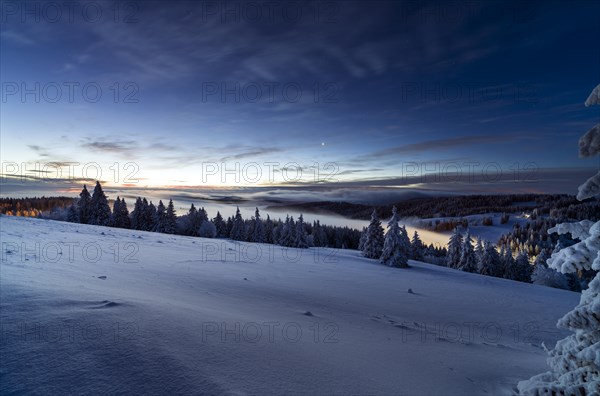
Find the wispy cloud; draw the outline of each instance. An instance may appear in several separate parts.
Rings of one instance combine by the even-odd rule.
[[[95,151],[109,153],[114,153],[121,154],[130,153],[135,146],[135,142],[131,141],[119,142],[111,142],[94,141],[82,144],[82,147],[90,149]]]
[[[4,30],[0,32],[0,39],[4,40],[20,45],[30,46],[35,44],[35,41],[24,34],[13,30]]]

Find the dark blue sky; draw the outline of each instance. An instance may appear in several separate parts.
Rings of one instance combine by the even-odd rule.
[[[539,2],[422,1],[320,2],[222,2],[204,1],[74,2],[71,8],[62,3],[2,1],[1,45],[2,115],[1,119],[2,161],[19,163],[77,162],[79,173],[86,162],[97,162],[103,170],[102,179],[110,184],[112,163],[136,162],[141,186],[256,185],[243,175],[239,183],[229,176],[223,184],[219,173],[203,179],[203,164],[226,162],[230,168],[256,162],[264,169],[258,185],[314,183],[314,169],[332,161],[336,177],[327,181],[335,188],[388,187],[429,191],[555,191],[570,192],[598,167],[598,161],[577,159],[577,139],[600,119],[599,110],[582,106],[586,97],[600,81],[600,48],[599,1]],[[281,168],[292,161],[304,169],[301,181],[275,171],[275,181],[268,180],[264,168],[267,161]],[[470,180],[405,178],[432,172],[455,172],[458,164],[462,176],[472,168],[476,176]],[[502,179],[481,177],[481,171],[497,173],[500,166]]]

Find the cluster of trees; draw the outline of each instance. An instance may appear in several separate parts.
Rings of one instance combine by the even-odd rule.
[[[457,227],[451,236],[448,245],[448,254],[446,258],[446,265],[451,268],[468,272],[477,273],[484,275],[514,280],[524,282],[531,282],[531,276],[533,272],[533,266],[530,264],[529,257],[526,251],[519,252],[515,257],[510,251],[503,248],[498,251],[497,247],[488,241],[484,242],[479,238],[475,244],[467,228],[464,236]]]
[[[365,257],[380,260],[383,264],[394,267],[403,268],[408,267],[408,259],[430,262],[435,264],[439,264],[441,258],[446,256],[446,250],[442,248],[435,248],[433,245],[427,246],[422,242],[417,231],[415,231],[411,240],[405,227],[399,225],[400,216],[395,206],[392,210],[392,217],[388,223],[388,227],[385,233],[378,217],[376,208],[371,215],[371,221],[368,227],[363,230],[360,240],[359,247]]]
[[[323,225],[317,220],[311,224],[305,222],[302,214],[296,219],[292,216],[287,216],[285,220],[272,220],[268,215],[265,220],[261,216],[258,207],[251,219],[244,219],[238,207],[235,214],[225,220],[219,212],[211,220],[204,208],[197,209],[193,203],[188,212],[178,217],[172,200],[165,206],[161,200],[156,206],[145,198],[137,197],[133,210],[129,212],[125,199],[119,197],[115,200],[111,211],[108,199],[98,181],[91,195],[85,185],[76,201],[70,198],[70,204],[63,215],[56,214],[53,218],[72,222],[146,231],[210,238],[229,238],[239,241],[276,244],[288,247],[304,248],[313,247],[328,247],[354,249],[358,248],[360,237],[360,231],[346,227]]]
[[[62,209],[68,207],[72,202],[72,198],[66,197],[43,197],[23,198],[0,198],[0,213],[10,216],[39,217],[45,212],[48,213],[55,209]]]
[[[356,249],[359,243],[360,231],[347,227],[322,225],[318,220],[311,224],[305,222],[302,214],[296,219],[288,215],[285,220],[272,220],[269,215],[263,220],[257,207],[254,215],[249,219],[244,220],[238,208],[234,216],[223,222],[215,218],[215,225],[222,230],[222,234],[234,240],[274,244],[289,247],[305,248],[310,247],[330,247],[348,249]],[[221,216],[218,212],[217,217]]]
[[[517,223],[513,225],[513,229],[508,233],[501,236],[498,242],[499,246],[510,251],[515,254],[521,251],[525,251],[531,256],[537,256],[544,250],[552,250],[555,246],[558,240],[558,234],[549,234],[548,230],[556,225],[557,221],[555,219],[546,217],[543,218],[539,217],[534,220],[529,221],[524,224]],[[566,239],[562,241],[566,244]]]
[[[514,224],[512,232],[502,235],[498,243],[499,247],[516,255],[522,251],[528,252],[529,257],[533,257],[534,267],[534,273],[532,277],[532,283],[566,289],[579,292],[594,278],[596,272],[592,270],[579,270],[573,273],[562,274],[546,266],[545,262],[552,254],[575,244],[580,241],[569,233],[561,234],[550,232],[557,223],[556,219],[547,217],[539,217],[524,224]]]
[[[574,291],[580,292],[594,275],[595,271],[580,271],[574,274],[563,274],[549,267],[546,263],[552,251],[556,252],[564,248],[563,242],[571,246],[575,241],[565,237],[546,233],[548,243],[535,246],[543,246],[531,253],[532,249],[526,249],[523,245],[515,244],[509,245],[500,243],[498,247],[488,242],[483,242],[478,238],[475,244],[467,231],[463,236],[457,228],[449,240],[448,254],[446,260],[446,265],[451,268],[479,274]],[[551,242],[557,240],[556,245]]]
[[[419,228],[442,233],[452,231],[457,227],[467,228],[471,225],[472,226],[482,225],[483,226],[494,226],[494,220],[492,216],[483,216],[485,217],[471,218],[472,219],[463,218],[431,219],[418,220],[414,222]],[[498,222],[501,224],[505,224],[509,219],[509,214],[502,214]]]

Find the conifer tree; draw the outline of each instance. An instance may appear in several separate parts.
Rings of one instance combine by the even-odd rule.
[[[383,264],[393,267],[404,268],[408,267],[408,249],[410,245],[403,241],[402,230],[399,226],[398,222],[399,220],[396,207],[394,205],[392,217],[389,222],[380,259]],[[368,243],[368,236],[365,244]]]
[[[513,276],[515,276],[513,273],[515,269],[515,260],[512,254],[511,249],[506,248],[502,246],[500,251],[500,255],[501,263],[503,270],[503,277],[507,279],[512,279]]]
[[[73,223],[78,223],[79,221],[78,209],[77,208],[73,202],[69,207],[67,215],[67,221]]]
[[[174,206],[172,199],[170,199],[169,203],[166,210],[164,232],[168,234],[175,234],[177,222],[176,212]]]
[[[232,226],[230,234],[230,239],[238,241],[243,241],[245,237],[245,224],[240,212],[239,207],[237,207],[235,216],[232,222]]]
[[[121,201],[119,211],[119,227],[127,229],[131,228],[131,223],[129,215],[129,213],[125,199],[123,198]]]
[[[145,230],[144,218],[145,216],[145,210],[144,205],[142,199],[139,197],[135,200],[134,209],[131,214],[131,225],[132,229],[139,230]]]
[[[469,231],[467,230],[463,243],[461,251],[460,259],[458,265],[458,269],[467,272],[471,272],[473,273],[478,271],[477,261],[475,252],[473,248],[472,241]]]
[[[477,262],[478,264],[481,260],[481,258],[483,254],[483,245],[481,237],[478,236],[475,248],[475,254]]]
[[[313,243],[315,247],[326,247],[327,245],[327,236],[319,220],[314,221],[313,232]],[[359,246],[358,250],[362,250],[362,246]]]
[[[278,244],[282,246],[288,246],[289,242],[290,228],[290,219],[289,215],[286,215],[286,219],[284,223],[280,223],[279,229]]]
[[[267,215],[267,219],[265,223],[265,242],[270,244],[274,244],[275,243],[274,236],[274,224],[269,215]]]
[[[187,214],[183,216],[185,219],[183,222],[183,231],[186,235],[195,236],[199,236],[199,231],[202,221],[201,217],[199,212],[193,203],[192,203],[189,210]]]
[[[90,202],[90,213],[89,224],[100,225],[104,226],[109,224],[111,214],[110,209],[107,198],[103,191],[98,180],[95,187]]]
[[[129,213],[124,199],[122,200],[118,196],[114,203],[111,217],[110,226],[118,228],[130,228],[130,224]]]
[[[266,243],[266,238],[264,225],[259,212],[259,210],[256,206],[253,225],[252,240],[253,242],[262,243]]]
[[[531,276],[531,280],[533,284],[541,285],[560,289],[569,290],[569,283],[567,277],[563,274],[553,269],[548,267],[546,261],[551,257],[544,248],[536,258],[534,262],[534,268]]]
[[[156,209],[154,224],[154,228],[153,231],[161,233],[165,233],[166,227],[166,209],[162,201],[163,200],[159,200],[159,203]]]
[[[147,231],[151,231],[155,228],[156,210],[157,212],[155,205],[150,200],[149,204],[145,198],[143,200],[144,208],[144,212],[145,212],[143,220],[144,228]]]
[[[227,225],[219,211],[218,211],[214,219],[213,220],[216,230],[216,236],[220,238],[226,237],[228,236],[227,229]]]
[[[502,263],[502,261],[495,246],[489,242],[485,240],[483,247],[483,252],[481,261],[479,267],[479,274],[497,277],[502,277],[504,273],[504,269]]]
[[[421,261],[423,261],[424,255],[424,245],[420,238],[419,234],[418,233],[415,229],[411,243],[411,254],[410,258],[414,260]]]
[[[86,185],[84,185],[82,190],[78,197],[80,197],[77,204],[78,208],[78,216],[80,223],[84,224],[88,224],[90,218],[91,200],[91,196],[87,189]]]
[[[384,233],[381,224],[380,220],[378,218],[376,210],[373,210],[371,217],[371,221],[367,229],[367,234],[364,243],[362,252],[364,256],[368,258],[379,259],[382,254],[384,242]]]
[[[301,248],[309,248],[308,241],[307,242],[308,237],[303,217],[301,213],[296,224],[296,229],[295,236],[294,247]]]
[[[507,278],[513,280],[523,282],[530,282],[533,270],[533,266],[529,262],[528,253],[524,250],[517,255],[516,259],[512,262],[512,266],[508,270],[508,274]]]
[[[457,226],[449,240],[448,245],[448,252],[446,260],[446,266],[454,269],[458,268],[460,260],[463,242],[462,236]]]

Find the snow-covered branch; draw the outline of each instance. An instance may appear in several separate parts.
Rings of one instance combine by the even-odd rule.
[[[589,236],[578,243],[563,249],[553,254],[547,263],[549,267],[563,273],[571,273],[580,270],[590,270],[588,269],[600,270],[600,259],[599,255],[600,247],[600,221],[592,225],[589,229]],[[548,231],[561,227],[561,233],[568,232],[572,232],[567,230],[568,226],[578,226],[583,222],[572,224],[562,224]],[[580,230],[581,234],[584,234],[583,230]],[[573,232],[577,233],[576,227]]]
[[[600,84],[593,89],[593,90],[585,102],[586,107],[587,106],[591,106],[595,104],[600,104]]]
[[[577,199],[581,201],[582,200],[593,197],[600,194],[600,170],[597,174],[589,178],[588,180],[578,187]]]
[[[598,124],[593,127],[579,139],[579,157],[590,157],[600,153],[600,124]]]

